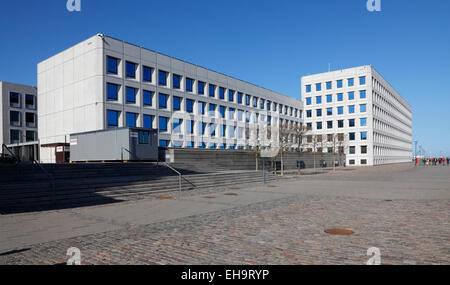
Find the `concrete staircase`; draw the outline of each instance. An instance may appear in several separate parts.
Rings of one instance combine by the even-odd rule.
[[[36,165],[28,164],[0,165],[0,213],[12,213],[86,206],[119,202],[127,200],[143,198],[145,195],[178,190],[179,178],[177,174],[165,166],[152,163],[110,163],[106,164],[52,164],[42,165],[48,174],[43,171]],[[182,191],[195,189],[233,186],[251,183],[262,182],[262,171],[218,171],[214,172],[202,171],[195,171],[177,168],[186,180],[182,179]],[[277,178],[272,174],[267,174],[267,180],[272,181]],[[48,178],[50,173],[53,179]]]

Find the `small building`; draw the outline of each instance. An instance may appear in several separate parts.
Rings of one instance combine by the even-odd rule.
[[[142,128],[131,128],[125,127],[123,128],[118,128],[80,133],[70,135],[70,162],[101,161],[158,161],[158,130]]]

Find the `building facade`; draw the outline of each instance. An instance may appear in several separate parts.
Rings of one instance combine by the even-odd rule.
[[[304,121],[307,127],[311,128],[308,147],[320,151],[331,152],[336,145],[333,141],[333,136],[338,137],[338,141],[346,155],[347,165],[377,165],[393,163],[408,162],[412,160],[412,110],[410,106],[380,74],[370,65],[301,77],[302,99],[304,103]]]
[[[229,76],[103,35],[98,34],[38,64],[38,73],[39,123],[39,136],[41,144],[49,146],[67,145],[70,140],[70,134],[119,127],[139,127],[159,129],[159,146],[195,148],[246,149],[251,147],[250,130],[251,126],[263,122],[268,125],[275,125],[286,122],[293,125],[301,123],[303,115],[303,105],[301,101]],[[54,162],[54,151],[50,148],[41,148],[41,161]]]

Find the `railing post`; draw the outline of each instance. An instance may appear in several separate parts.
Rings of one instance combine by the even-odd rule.
[[[182,177],[181,179],[181,174],[179,174],[179,191],[181,194],[182,184],[182,180],[181,182]]]

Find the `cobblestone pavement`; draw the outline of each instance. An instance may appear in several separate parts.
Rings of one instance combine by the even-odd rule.
[[[66,251],[70,246],[81,249],[82,264],[365,264],[369,258],[366,254],[368,248],[377,247],[381,250],[381,264],[450,264],[450,229],[449,225],[450,203],[450,168],[414,168],[408,165],[363,168],[351,171],[298,177],[279,182],[276,187],[249,187],[230,191],[238,196],[225,196],[223,192],[210,192],[208,197],[191,195],[181,198],[186,201],[203,199],[204,204],[224,204],[229,206],[219,210],[185,216],[143,225],[127,224],[120,229],[56,240],[14,249],[17,251],[0,254],[0,264],[60,264],[67,260]],[[345,236],[330,235],[323,232],[329,228],[346,228],[354,230],[354,234]],[[255,202],[238,204],[240,197],[254,197]],[[265,195],[270,198],[260,200],[255,198]],[[358,184],[358,191],[351,188]],[[159,201],[159,203],[169,203],[172,201]]]

